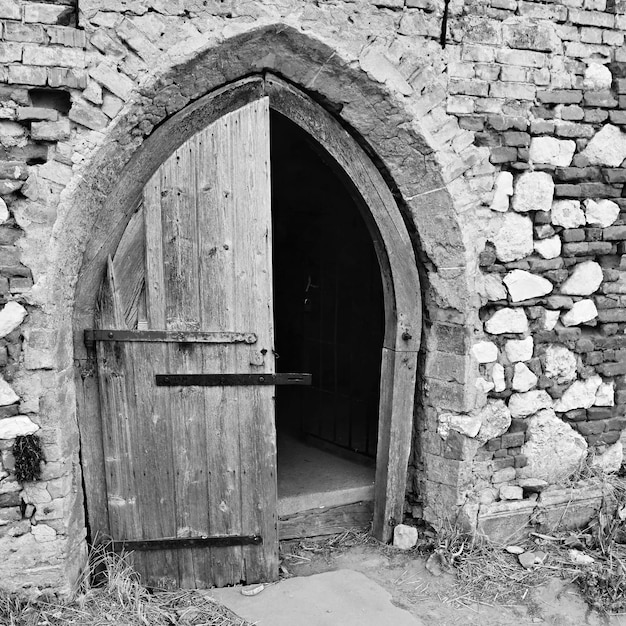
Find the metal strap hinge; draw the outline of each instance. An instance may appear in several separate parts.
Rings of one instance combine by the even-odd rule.
[[[308,373],[275,373],[273,374],[185,374],[181,375],[173,374],[156,375],[156,386],[240,386],[263,385],[312,385],[312,375]]]
[[[193,548],[202,547],[225,547],[249,545],[259,545],[263,543],[262,537],[258,535],[233,535],[229,536],[207,536],[184,538],[167,538],[147,540],[115,540],[111,542],[111,548],[114,552],[129,551],[141,551],[175,549]]]

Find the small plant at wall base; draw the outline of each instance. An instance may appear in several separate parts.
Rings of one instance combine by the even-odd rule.
[[[41,472],[41,463],[46,461],[42,451],[40,438],[36,435],[30,434],[16,437],[12,450],[15,460],[15,473],[16,477],[19,482],[30,482],[39,479]]]

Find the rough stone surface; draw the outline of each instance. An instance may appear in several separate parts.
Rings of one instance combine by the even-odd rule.
[[[10,300],[0,311],[0,338],[9,334],[19,326],[27,315],[27,311],[23,306],[16,302]]]
[[[517,302],[540,297],[549,293],[554,289],[551,281],[523,270],[513,270],[504,277],[503,281],[509,292],[512,301]]]
[[[586,224],[586,218],[578,200],[557,200],[552,204],[551,217],[552,224],[569,228],[574,228]]]
[[[583,87],[586,89],[597,91],[610,89],[613,77],[609,68],[601,64],[592,62],[587,67],[584,74]]]
[[[488,363],[496,361],[498,356],[498,348],[493,342],[487,341],[482,341],[472,345],[472,352],[478,363]]]
[[[545,375],[552,379],[558,384],[565,384],[571,382],[576,378],[577,372],[577,359],[575,354],[564,346],[552,344],[548,346],[545,351],[544,370]]]
[[[537,384],[538,378],[524,363],[516,363],[514,369],[514,374],[512,384],[513,390],[520,392],[526,392],[533,388]]]
[[[564,326],[575,326],[592,320],[597,317],[598,313],[595,303],[589,299],[584,299],[575,302],[571,309],[561,316],[561,320]]]
[[[19,397],[12,388],[0,374],[0,406],[5,406],[13,404],[19,401]]]
[[[513,194],[513,175],[509,172],[500,172],[497,177],[494,186],[494,191],[491,206],[492,211],[505,212],[509,209],[510,198]]]
[[[599,375],[595,375],[583,381],[581,380],[574,381],[571,386],[566,389],[562,397],[555,401],[554,410],[558,412],[565,412],[576,409],[583,408],[590,408],[595,403],[596,395],[602,381]]]
[[[532,415],[543,409],[551,408],[553,404],[552,399],[545,390],[533,390],[523,393],[515,393],[511,395],[508,405],[512,418],[526,417]]]
[[[550,211],[554,192],[554,183],[552,177],[548,174],[544,172],[527,172],[520,176],[515,187],[515,191],[512,204],[513,209],[518,212],[539,211]]]
[[[534,242],[534,249],[539,255],[545,259],[551,259],[559,257],[562,249],[561,240],[559,236],[552,237],[540,240]]]
[[[0,439],[13,439],[18,436],[33,434],[39,430],[39,426],[33,422],[30,418],[26,416],[18,415],[18,416],[2,419],[0,419]]]
[[[604,383],[606,382],[601,383],[597,390],[595,399],[594,406],[614,406],[615,402],[615,385],[613,381]]]
[[[586,221],[588,225],[597,226],[605,228],[613,224],[619,216],[620,210],[619,205],[612,201],[607,199],[596,201],[589,199],[584,201]]]
[[[583,296],[590,295],[598,290],[603,280],[603,274],[601,266],[596,261],[587,261],[576,266],[569,278],[561,285],[560,293],[570,295],[579,295]]]
[[[582,154],[590,164],[613,167],[619,167],[626,157],[626,134],[617,127],[611,124],[605,124],[594,136],[590,141]]]
[[[510,340],[505,343],[505,353],[509,361],[513,363],[528,361],[532,358],[534,349],[534,339],[530,336],[522,340]]]
[[[494,274],[489,274],[484,277],[484,288],[487,299],[491,301],[497,301],[507,299],[507,292],[500,277]]]
[[[568,477],[577,470],[586,456],[588,446],[584,438],[556,416],[553,410],[543,409],[528,420],[527,440],[522,447],[521,452],[527,459],[527,465],[519,471],[521,477],[542,479],[553,483]]]
[[[398,524],[394,529],[393,543],[394,547],[404,550],[408,550],[416,545],[418,537],[418,531],[416,527],[410,526],[403,524]]]
[[[501,364],[497,363],[493,365],[492,374],[492,378],[494,385],[494,391],[498,393],[504,391],[506,388],[505,372],[504,368]]]
[[[522,488],[518,486],[508,485],[504,485],[500,487],[499,494],[501,500],[523,500],[523,492]]]
[[[532,222],[528,217],[511,213],[505,213],[496,220],[493,229],[493,234],[490,238],[494,243],[497,257],[499,261],[507,262],[524,258],[533,252],[533,241]]]
[[[528,329],[528,321],[525,313],[523,309],[504,308],[496,311],[492,317],[485,323],[485,330],[489,333],[493,334],[514,333],[525,333]]]
[[[545,310],[543,320],[543,330],[553,330],[556,326],[559,319],[560,311],[558,310]]]
[[[570,165],[576,148],[576,142],[569,140],[561,140],[551,137],[536,137],[531,140],[530,149],[530,158],[532,162],[564,167]]]
[[[607,473],[614,473],[619,471],[624,460],[623,447],[622,443],[619,441],[605,449],[604,453],[594,456],[591,461],[591,466],[597,468],[598,468]]]
[[[476,439],[481,442],[485,442],[501,435],[507,431],[511,423],[511,413],[505,403],[501,400],[489,400],[479,413],[481,421],[481,426]]]

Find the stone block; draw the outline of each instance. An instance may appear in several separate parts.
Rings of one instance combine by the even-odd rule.
[[[561,48],[561,42],[552,23],[545,21],[531,21],[522,17],[508,18],[503,25],[503,37],[509,47],[525,50],[532,50],[542,52],[558,52]]]
[[[109,119],[101,110],[85,102],[75,101],[72,106],[69,113],[69,119],[81,125],[94,130],[103,130],[108,125]]]
[[[48,83],[50,87],[67,87],[79,89],[83,89],[86,88],[89,80],[88,74],[85,70],[68,68],[52,67],[47,69],[48,77]]]
[[[19,2],[16,0],[0,0],[0,19],[15,20],[21,20],[21,8]]]
[[[553,286],[551,282],[541,277],[522,270],[513,270],[504,277],[503,281],[507,288],[512,302],[520,302],[526,300],[540,297],[549,293],[553,290]]]
[[[582,154],[590,164],[616,167],[620,166],[626,157],[626,133],[622,132],[619,128],[610,124],[606,124],[589,142]]]
[[[57,122],[34,122],[31,126],[31,137],[36,140],[51,141],[61,141],[69,138],[70,134],[70,123],[68,119],[63,119]]]
[[[11,84],[42,86],[46,85],[47,79],[47,73],[45,68],[37,67],[31,67],[19,65],[12,65],[8,67],[8,82]]]
[[[563,295],[577,295],[584,296],[589,295],[597,291],[601,284],[603,279],[602,267],[596,261],[586,261],[576,266],[569,278],[562,284],[560,290]]]
[[[481,505],[477,520],[477,531],[497,544],[504,545],[527,536],[529,524],[535,510],[536,504],[528,500],[515,500],[511,501],[496,502],[488,505]]]
[[[28,2],[24,7],[24,21],[27,23],[52,24],[67,24],[71,18],[74,10],[71,6],[55,4],[47,4],[32,2]]]
[[[539,211],[549,211],[551,207],[554,189],[554,184],[551,176],[544,172],[526,172],[519,177],[515,186],[512,205],[514,210],[518,212]]]
[[[530,147],[530,158],[532,162],[564,167],[571,163],[576,147],[575,142],[570,140],[559,140],[552,137],[534,137],[531,142]]]
[[[583,99],[583,95],[581,90],[560,90],[547,90],[543,91],[541,90],[537,91],[537,97],[540,102],[547,104],[577,104],[581,103]]]
[[[82,69],[86,64],[86,55],[84,50],[61,47],[50,47],[33,44],[23,44],[24,48],[22,60],[25,65],[57,67],[66,67]]]
[[[0,42],[0,63],[8,63],[19,62],[22,60],[23,48],[23,44],[19,43],[9,42]]]
[[[86,34],[84,30],[80,30],[76,28],[63,26],[47,26],[46,32],[50,40],[50,44],[61,45],[68,47],[81,48],[86,48]]]
[[[99,83],[115,95],[125,101],[129,99],[131,93],[135,86],[134,82],[127,76],[117,71],[115,67],[106,62],[102,62],[96,67],[89,70],[90,75]]]
[[[40,43],[44,43],[44,31],[42,25],[24,24],[20,22],[7,21],[4,26],[4,39],[8,41]]]

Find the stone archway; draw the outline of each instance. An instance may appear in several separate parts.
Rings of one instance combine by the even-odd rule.
[[[51,286],[66,296],[56,311],[59,321],[72,316],[79,419],[84,442],[93,437],[95,397],[90,381],[88,356],[83,345],[82,330],[90,326],[97,287],[107,252],[115,248],[133,208],[123,201],[123,181],[148,170],[151,166],[132,169],[157,141],[150,141],[169,124],[178,110],[200,108],[201,98],[225,85],[256,72],[272,71],[298,85],[336,114],[327,116],[338,129],[347,128],[364,153],[373,157],[378,167],[378,177],[386,182],[391,223],[403,239],[406,233],[416,233],[413,239],[435,270],[453,269],[458,292],[467,292],[463,270],[465,259],[459,224],[434,155],[416,131],[410,115],[386,88],[362,72],[351,67],[322,42],[280,25],[256,29],[194,54],[192,58],[172,68],[141,88],[140,94],[120,116],[82,174],[67,190],[56,228],[55,254],[58,261]],[[385,493],[393,492],[394,497],[378,508],[376,526],[378,536],[388,539],[392,523],[401,521],[406,468],[412,428],[415,365],[408,385],[394,378],[404,357],[399,347],[408,343],[415,357],[422,329],[399,310],[393,333],[387,339],[390,389],[405,385],[405,392],[388,402],[388,438],[403,442],[402,453],[397,456],[392,445],[384,446],[393,456],[379,466],[394,469],[379,481]],[[101,495],[86,478],[88,497],[97,511]],[[401,265],[405,260],[383,246],[390,261]],[[413,312],[421,313],[418,289]],[[447,348],[439,341],[436,354],[446,354]],[[79,276],[77,283],[66,281],[66,275]],[[201,114],[194,123],[204,124]],[[244,97],[245,89],[233,98]],[[388,187],[397,195],[394,202]],[[457,331],[465,333],[462,323]],[[435,328],[432,337],[440,336]],[[70,302],[75,304],[70,314]]]

